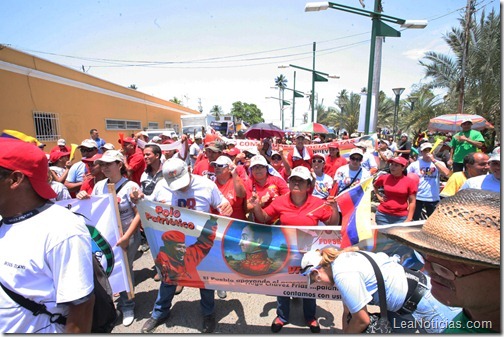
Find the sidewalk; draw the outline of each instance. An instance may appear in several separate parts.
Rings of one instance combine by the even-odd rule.
[[[216,307],[215,311],[217,324],[215,333],[236,334],[271,334],[270,326],[276,315],[276,297],[272,296],[232,292],[228,292],[227,299],[219,299],[216,294]],[[141,328],[150,315],[158,291],[159,283],[153,280],[154,272],[153,261],[150,251],[142,254],[138,252],[134,264],[135,276],[137,284],[135,290],[135,321],[128,327],[122,326],[122,317],[120,317],[118,324],[111,333],[140,333]],[[202,319],[199,301],[199,289],[186,287],[180,295],[175,296],[172,306],[170,317],[165,323],[157,327],[154,333],[200,333],[202,326]],[[317,300],[317,316],[321,329],[321,333],[341,333],[341,317],[343,310],[342,301]],[[302,299],[294,299],[291,303],[291,323],[285,326],[279,334],[301,334],[310,333],[308,327],[304,326],[304,320],[302,312]]]

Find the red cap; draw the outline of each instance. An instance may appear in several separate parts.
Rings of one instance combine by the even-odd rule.
[[[169,241],[177,243],[185,243],[185,234],[179,231],[173,230],[172,231],[168,231],[162,234],[162,237],[161,237],[163,241]]]
[[[339,144],[336,142],[332,142],[328,144],[328,147],[331,148],[338,148],[339,150]]]
[[[174,143],[174,140],[172,139],[167,139],[163,141],[162,144],[170,144]]]
[[[389,158],[388,163],[389,163],[393,162],[401,165],[406,167],[407,165],[408,167],[409,162],[406,158],[402,157],[394,157],[390,159]]]
[[[32,187],[38,195],[45,199],[49,199],[56,198],[57,194],[52,189],[48,181],[48,161],[44,152],[39,148],[36,145],[19,140],[0,138],[0,167],[10,170],[19,171],[27,177]]]
[[[97,160],[101,158],[103,154],[98,153],[96,154],[90,158],[82,158],[81,161],[88,163],[89,163],[93,164],[95,160]]]
[[[126,137],[123,139],[123,143],[130,143],[136,145],[136,142],[134,138],[130,137]],[[118,140],[118,141],[118,144],[119,142],[122,146],[121,139]]]
[[[226,155],[231,156],[235,156],[239,154],[240,153],[242,152],[237,148],[235,146],[234,148],[228,150],[224,150],[223,153]]]
[[[59,159],[65,156],[69,156],[70,154],[70,152],[65,152],[57,150],[50,153],[49,161],[52,163],[56,163]]]

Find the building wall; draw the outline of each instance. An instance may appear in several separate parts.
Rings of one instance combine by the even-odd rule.
[[[59,132],[54,139],[41,140],[47,145],[46,151],[55,146],[58,138],[64,138],[69,143],[79,144],[84,139],[89,137],[89,130],[94,127],[99,131],[100,137],[116,145],[119,132],[129,135],[148,127],[148,122],[157,122],[160,129],[164,128],[166,120],[180,127],[180,115],[185,114],[196,114],[200,112],[163,100],[95,77],[4,46],[0,46],[0,130],[9,129],[20,131],[28,135],[37,137],[33,113],[37,111],[56,114],[59,125]],[[141,128],[113,130],[106,128],[106,119],[128,120],[141,122]]]

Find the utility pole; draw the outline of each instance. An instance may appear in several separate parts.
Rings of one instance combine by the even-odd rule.
[[[474,0],[467,0],[466,14],[465,19],[464,40],[463,49],[461,71],[461,75],[459,85],[459,89],[458,112],[459,114],[463,113],[464,109],[465,84],[465,77],[466,61],[468,52],[469,40],[469,32],[471,24],[472,13],[474,9]]]

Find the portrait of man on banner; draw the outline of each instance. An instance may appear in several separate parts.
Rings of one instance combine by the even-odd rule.
[[[280,228],[270,226],[238,221],[233,221],[228,228],[224,240],[224,257],[229,267],[234,271],[240,274],[250,276],[256,276],[267,275],[276,272],[282,267],[286,260],[288,253],[285,237]],[[280,242],[284,242],[283,246]]]
[[[176,230],[170,230],[163,233],[161,237],[164,245],[160,247],[159,251],[155,259],[155,264],[162,276],[163,282],[167,284],[200,288],[204,288],[205,286],[200,277],[197,268],[201,261],[207,256],[214,244],[217,228],[217,223],[216,218],[210,216],[195,243],[186,247],[186,238],[183,232]]]

